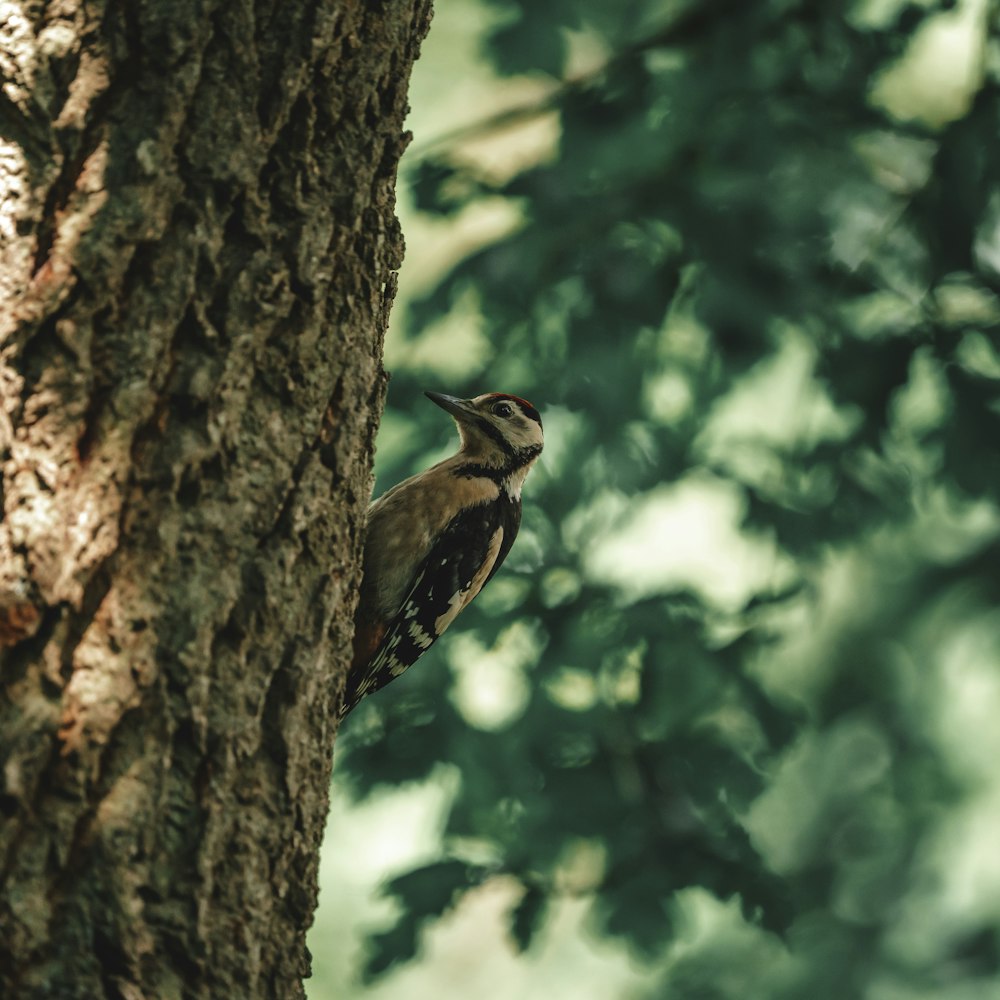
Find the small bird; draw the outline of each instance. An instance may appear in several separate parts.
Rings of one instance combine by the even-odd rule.
[[[537,409],[521,397],[493,392],[467,400],[429,391],[425,395],[453,416],[459,429],[460,447],[456,454],[390,489],[370,506],[363,560],[363,576],[355,625],[354,656],[340,713],[342,719],[366,696],[378,690],[411,666],[441,635],[495,574],[511,549],[521,521],[521,485],[543,448],[542,422]]]

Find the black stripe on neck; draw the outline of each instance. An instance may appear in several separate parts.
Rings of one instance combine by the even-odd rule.
[[[489,421],[485,419],[477,417],[476,422],[477,427],[487,436],[493,441],[507,454],[513,454],[514,450],[499,428]]]
[[[487,478],[499,484],[509,475],[509,471],[504,467],[494,467],[476,463],[466,463],[454,469],[452,475],[461,478]]]
[[[514,451],[514,462],[513,469],[520,468],[529,463],[539,456],[542,450],[542,445],[533,445],[525,447],[519,448]]]
[[[454,476],[468,478],[487,478],[499,484],[510,475],[533,461],[541,452],[542,448],[538,445],[531,446],[509,451],[511,458],[500,466],[492,466],[475,462],[469,462],[459,466],[452,471]]]

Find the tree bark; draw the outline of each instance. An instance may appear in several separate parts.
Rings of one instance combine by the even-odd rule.
[[[410,69],[429,21],[429,0],[228,0],[23,0],[0,4],[0,453],[4,512],[0,541],[0,996],[72,998],[295,997],[309,969],[304,935],[316,903],[317,856],[326,814],[336,708],[349,651],[373,441],[384,390],[380,348],[402,250],[393,194]]]

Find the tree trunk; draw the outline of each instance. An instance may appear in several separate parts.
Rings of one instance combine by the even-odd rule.
[[[409,72],[429,20],[429,0],[284,0],[26,0],[4,4],[0,25],[0,350],[3,519],[0,536],[0,995],[6,998],[300,997],[309,959],[303,941],[316,901],[317,855],[326,813],[336,706],[349,650],[374,431],[382,401],[381,343],[402,249],[392,198]]]

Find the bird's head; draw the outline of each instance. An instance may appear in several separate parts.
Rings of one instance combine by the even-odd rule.
[[[467,400],[434,392],[426,392],[427,397],[451,414],[458,425],[463,453],[470,459],[492,468],[514,470],[529,467],[542,451],[543,433],[540,415],[534,406],[520,397],[499,393],[488,393]]]

